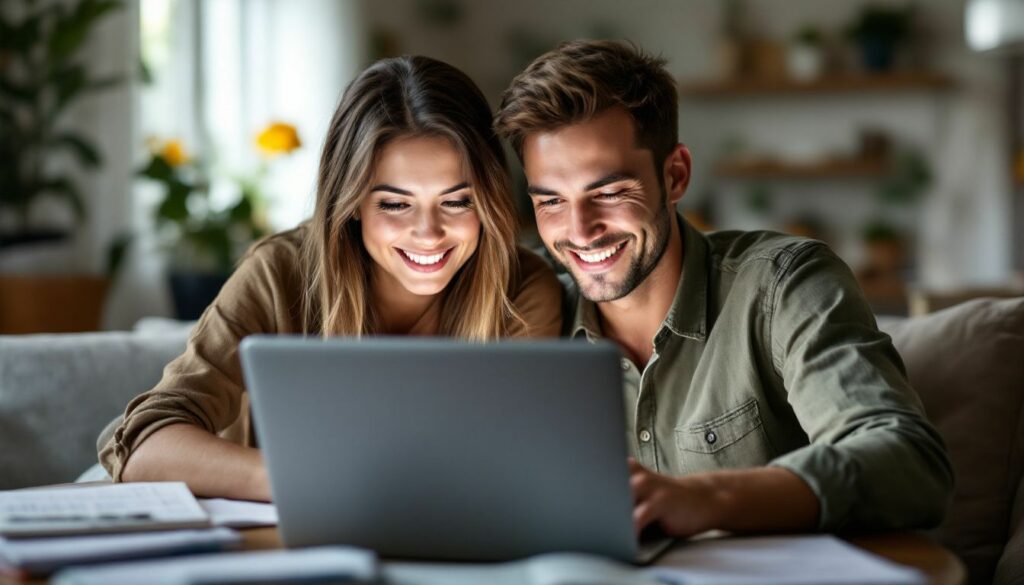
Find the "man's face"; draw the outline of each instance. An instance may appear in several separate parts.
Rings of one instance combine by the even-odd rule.
[[[627,296],[651,274],[664,254],[672,233],[674,203],[682,196],[685,180],[677,182],[670,165],[654,161],[651,151],[637,147],[633,120],[625,109],[611,108],[587,121],[529,135],[523,142],[523,161],[540,235],[550,252],[571,274],[585,298],[597,302],[617,300]],[[678,147],[669,158],[685,155],[685,167],[690,161],[683,147]],[[664,184],[671,185],[667,194]]]

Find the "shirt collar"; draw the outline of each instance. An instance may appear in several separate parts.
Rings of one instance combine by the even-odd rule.
[[[677,217],[682,235],[683,247],[683,266],[680,279],[671,306],[662,325],[676,335],[704,342],[707,336],[707,316],[709,253],[710,247],[705,236],[693,227],[679,213]],[[570,336],[574,338],[584,334],[589,341],[593,341],[601,337],[600,321],[596,304],[584,298],[577,292],[577,300]]]

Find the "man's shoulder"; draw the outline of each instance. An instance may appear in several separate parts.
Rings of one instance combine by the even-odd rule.
[[[828,246],[819,240],[764,230],[742,231],[736,229],[705,234],[709,244],[711,258],[715,267],[722,271],[736,273],[751,269],[776,269],[787,265],[802,255],[818,253],[828,253]]]

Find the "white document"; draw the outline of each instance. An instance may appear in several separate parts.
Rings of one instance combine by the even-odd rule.
[[[136,585],[144,583],[148,585],[221,585],[243,583],[300,583],[337,581],[342,582],[374,582],[378,576],[377,558],[373,552],[349,547],[320,547],[306,549],[245,552],[179,557],[169,559],[66,569],[54,576],[53,585]]]
[[[676,546],[659,559],[654,567],[647,569],[648,573],[671,585],[751,585],[756,584],[797,585],[923,585],[928,581],[922,572],[896,564],[828,535],[807,536],[774,536],[718,539],[693,541]]]
[[[72,565],[180,554],[223,550],[240,546],[243,540],[238,533],[227,528],[206,529],[90,535],[84,536],[68,536],[10,540],[0,537],[0,562],[7,566],[8,571],[32,576],[45,575],[64,567]]]
[[[434,563],[388,562],[383,567],[385,582],[391,585],[665,585],[662,581],[629,564],[595,555],[575,553],[551,553],[531,557],[525,560],[502,563]]]
[[[273,526],[278,525],[278,517],[276,508],[273,504],[220,498],[212,498],[206,499],[200,498],[199,503],[209,516],[213,525],[235,528],[247,528]]]
[[[109,532],[205,527],[209,526],[209,518],[183,482],[150,482],[113,484],[98,486],[78,486],[0,491],[0,535],[12,538]]]

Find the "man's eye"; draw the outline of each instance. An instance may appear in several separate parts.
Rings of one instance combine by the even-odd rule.
[[[383,201],[379,201],[377,206],[380,210],[387,211],[399,211],[404,209],[408,207],[408,204],[401,202]]]
[[[458,209],[466,209],[471,208],[473,204],[471,199],[467,197],[463,199],[446,201],[442,203],[442,206],[449,208]]]
[[[623,188],[617,191],[609,192],[603,192],[599,193],[598,197],[602,199],[616,199],[620,197],[624,192]]]
[[[539,207],[550,207],[556,205],[562,201],[557,198],[550,198],[546,199],[538,200],[537,205]]]

